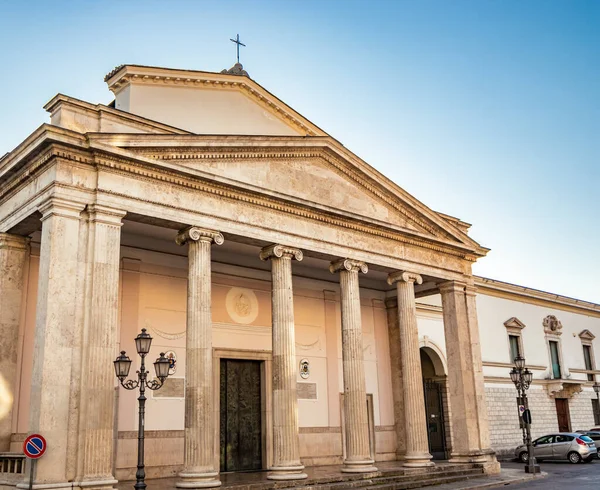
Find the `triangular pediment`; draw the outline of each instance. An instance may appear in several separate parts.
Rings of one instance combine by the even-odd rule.
[[[595,335],[590,331],[588,329],[584,329],[584,330],[580,332],[579,337],[583,340],[592,342],[595,338]]]
[[[482,256],[487,252],[444,216],[431,210],[380,174],[331,138],[266,137],[206,137],[194,135],[111,135],[95,134],[89,136],[99,144],[116,146],[137,157],[188,170],[219,182],[262,194],[267,198],[282,199],[297,206],[346,220],[354,220],[358,226],[378,227],[382,230],[411,234],[420,241],[433,239],[440,245],[460,248],[467,255]]]
[[[223,134],[289,136],[305,136],[326,135],[323,131],[250,78],[230,71],[219,73],[164,68],[134,65],[121,65],[104,78],[115,95],[115,108],[133,114],[198,134]]]
[[[524,329],[526,325],[516,317],[511,317],[511,318],[504,322],[505,327],[507,328]]]

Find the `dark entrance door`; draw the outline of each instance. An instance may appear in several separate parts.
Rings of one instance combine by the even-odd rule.
[[[253,361],[221,359],[220,364],[220,472],[258,470],[262,469],[261,393],[261,366],[260,361]]]
[[[571,432],[570,423],[570,419],[568,401],[567,399],[560,399],[555,399],[557,416],[559,429],[559,432]]]
[[[445,435],[444,416],[442,398],[442,385],[436,381],[426,380],[424,384],[425,401],[427,422],[428,431],[429,449],[430,453],[434,459],[446,459],[446,446]]]

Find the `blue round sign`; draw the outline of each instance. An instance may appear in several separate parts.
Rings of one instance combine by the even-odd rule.
[[[32,434],[25,439],[23,446],[23,451],[26,456],[31,459],[37,459],[41,457],[45,452],[46,448],[46,441],[42,435],[36,434]]]

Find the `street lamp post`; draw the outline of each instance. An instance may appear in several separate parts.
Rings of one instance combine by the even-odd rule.
[[[144,426],[145,404],[146,399],[145,394],[145,389],[156,390],[160,389],[169,374],[170,361],[161,352],[159,358],[154,362],[154,366],[157,380],[155,379],[148,381],[147,376],[149,373],[145,368],[145,357],[149,353],[152,340],[152,337],[147,333],[144,327],[141,332],[135,339],[136,349],[141,358],[141,363],[140,370],[137,371],[137,380],[126,380],[129,373],[132,362],[123,350],[114,362],[115,372],[120,383],[125,389],[130,390],[139,389],[138,401],[139,405],[138,444],[138,459],[136,477],[136,482],[134,486],[135,490],[145,490],[146,486],[145,481],[144,456]]]
[[[596,394],[598,402],[597,405],[597,412],[596,417],[598,421],[598,423],[600,423],[600,384],[596,381],[593,386],[593,388]],[[598,424],[594,424],[597,425],[599,425]]]
[[[531,432],[531,415],[528,406],[528,401],[526,392],[529,388],[533,379],[533,375],[531,371],[525,367],[525,358],[519,355],[514,360],[515,367],[510,371],[510,376],[517,389],[519,397],[522,401],[524,406],[524,411],[522,416],[525,424],[526,438],[526,442],[528,453],[528,463],[525,467],[525,472],[534,474],[540,472],[540,467],[536,462],[533,451]]]

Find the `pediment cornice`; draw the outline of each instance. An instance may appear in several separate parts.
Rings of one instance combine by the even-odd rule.
[[[302,135],[313,136],[322,136],[327,135],[324,131],[286,104],[255,81],[248,77],[225,73],[219,73],[135,65],[122,65],[117,67],[106,76],[105,80],[110,90],[116,94],[130,84],[145,84],[186,87],[209,88],[215,90],[233,90],[240,91],[273,115],[294,128]]]

